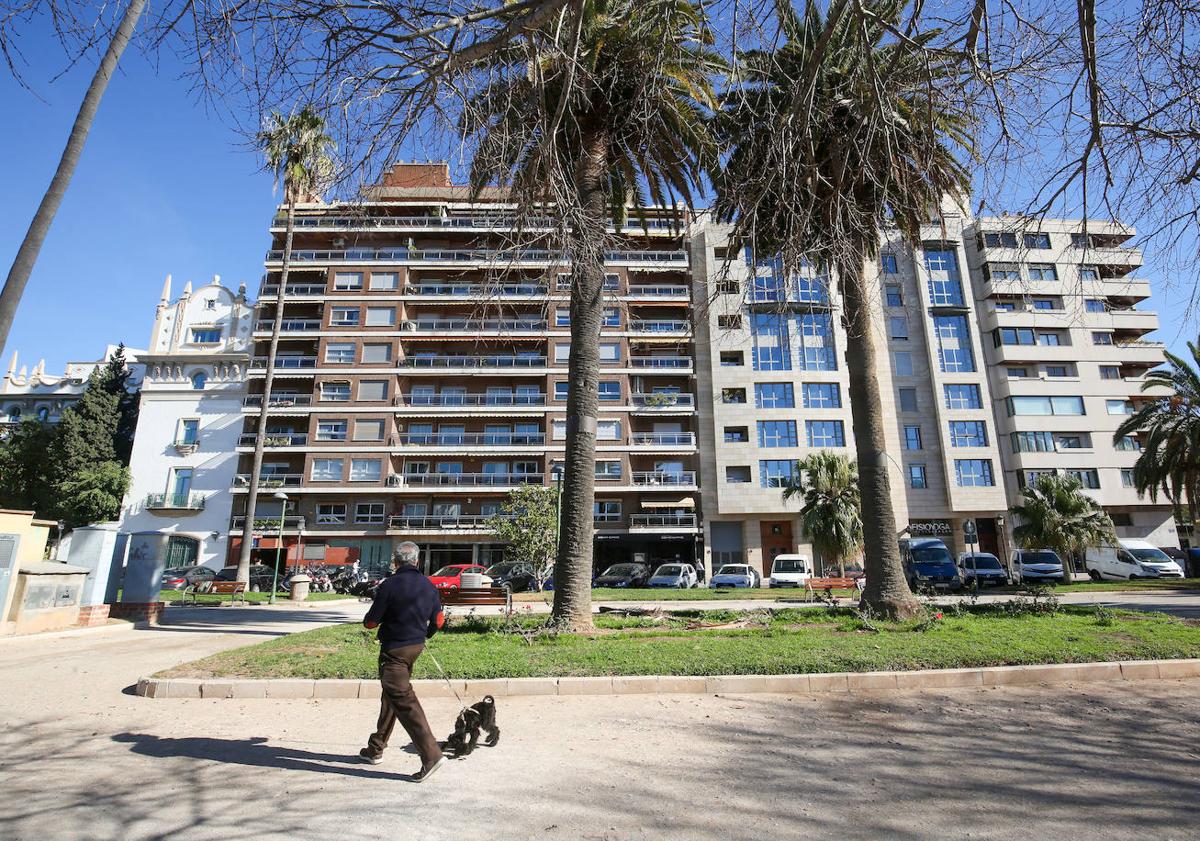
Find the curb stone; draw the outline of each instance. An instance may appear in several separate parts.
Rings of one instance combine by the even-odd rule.
[[[890,692],[905,690],[988,687],[1106,681],[1133,681],[1200,677],[1200,659],[1185,659],[1028,665],[934,670],[782,675],[545,677],[447,681],[438,679],[412,681],[423,698],[473,697],[485,694],[501,697],[542,695],[579,696],[674,693],[713,694],[799,693],[804,694]],[[378,681],[368,680],[142,678],[137,682],[136,695],[148,698],[181,698],[358,699],[379,700]]]

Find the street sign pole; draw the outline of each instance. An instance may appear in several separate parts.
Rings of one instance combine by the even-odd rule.
[[[974,519],[966,519],[963,523],[963,531],[964,539],[968,546],[970,565],[973,573],[972,580],[972,588],[974,592],[978,593],[978,579],[975,549],[978,538],[977,526]]]

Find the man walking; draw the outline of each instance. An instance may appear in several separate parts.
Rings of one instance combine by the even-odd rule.
[[[411,685],[412,668],[423,650],[425,641],[436,633],[443,620],[440,600],[436,588],[418,569],[419,547],[411,541],[404,541],[397,547],[393,560],[394,573],[378,585],[372,606],[362,622],[367,629],[377,628],[380,643],[379,672],[382,691],[381,708],[375,732],[358,755],[365,763],[380,764],[395,723],[398,719],[419,753],[422,764],[420,771],[413,776],[414,782],[423,782],[447,761],[431,730],[422,707]]]

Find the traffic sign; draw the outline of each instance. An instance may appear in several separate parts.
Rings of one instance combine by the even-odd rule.
[[[963,533],[965,541],[969,543],[973,543],[977,542],[978,535],[976,523],[974,519],[966,519],[963,523]]]

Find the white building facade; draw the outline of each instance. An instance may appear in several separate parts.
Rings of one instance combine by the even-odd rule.
[[[130,466],[132,481],[122,511],[120,531],[128,537],[127,550],[129,558],[162,560],[168,568],[202,564],[218,568],[224,565],[236,469],[253,306],[247,302],[244,285],[235,292],[221,285],[218,278],[194,291],[188,282],[178,300],[171,302],[169,275],[157,310],[149,351],[139,357],[145,369],[137,428]]]
[[[100,359],[94,361],[68,362],[63,375],[46,374],[44,359],[40,360],[31,370],[24,366],[18,370],[19,357],[17,351],[13,353],[7,372],[0,384],[0,429],[13,426],[26,419],[35,419],[44,423],[57,424],[63,412],[81,399],[89,378],[95,369],[105,365],[118,349],[118,345],[108,345]],[[139,361],[144,351],[126,347],[124,352],[129,373],[127,384],[131,393],[139,390],[145,366]]]

